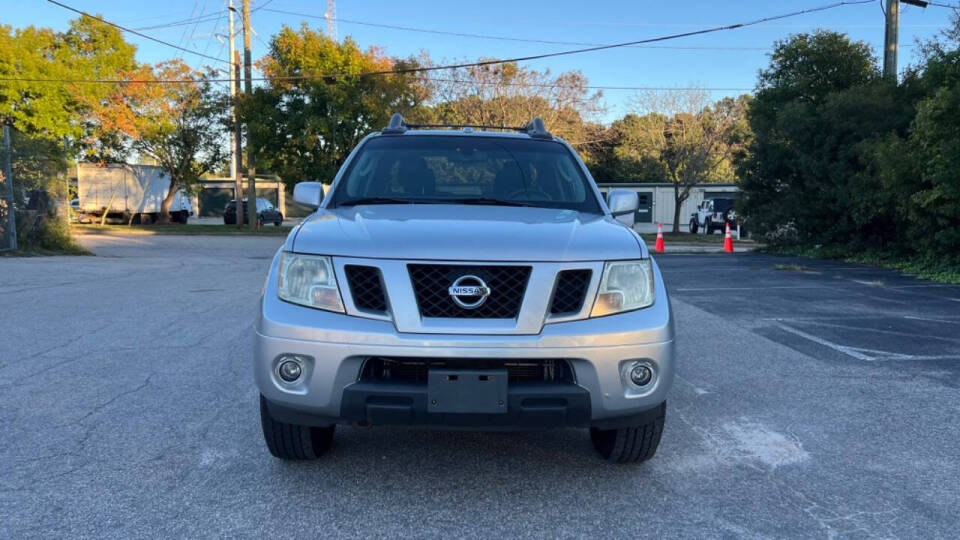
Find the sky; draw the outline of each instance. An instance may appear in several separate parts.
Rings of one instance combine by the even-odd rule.
[[[378,46],[391,56],[411,56],[426,51],[434,61],[476,59],[482,57],[507,58],[573,49],[579,46],[487,39],[375,27],[358,23],[382,24],[445,32],[466,33],[532,40],[605,44],[637,40],[750,21],[764,17],[831,4],[837,0],[684,0],[666,1],[632,0],[486,0],[482,2],[410,0],[341,0],[337,1],[338,36],[351,36],[363,47]],[[748,92],[755,86],[758,71],[768,65],[768,55],[774,42],[792,34],[821,28],[839,31],[871,45],[878,57],[882,56],[884,14],[879,0],[739,29],[673,40],[648,48],[628,47],[532,61],[523,65],[556,73],[579,69],[593,86],[692,87],[708,88],[716,99]],[[226,59],[228,49],[215,35],[227,33],[226,0],[168,0],[164,2],[113,0],[62,0],[64,3],[185,48]],[[264,56],[270,37],[284,25],[298,27],[304,20],[311,27],[325,31],[326,0],[253,0],[253,58]],[[924,9],[902,4],[900,70],[915,60],[916,40],[928,40],[948,25],[952,9],[933,6]],[[0,24],[22,27],[32,25],[64,30],[76,14],[43,0],[0,0]],[[217,63],[128,34],[125,38],[138,47],[137,60],[151,63],[180,56],[196,67]],[[628,112],[635,90],[603,90],[606,113],[599,119],[608,122]],[[201,16],[208,20],[192,24],[150,28]],[[310,18],[277,11],[314,15]],[[941,1],[960,4],[960,0]]]

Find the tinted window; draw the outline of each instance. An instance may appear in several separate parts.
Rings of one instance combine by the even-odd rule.
[[[566,147],[556,142],[493,137],[435,136],[376,137],[367,141],[353,160],[339,184],[332,200],[333,207],[364,199],[379,198],[414,202],[468,204],[479,199],[489,204],[501,202],[542,207],[565,208],[594,213],[602,213],[586,177],[575,159]]]

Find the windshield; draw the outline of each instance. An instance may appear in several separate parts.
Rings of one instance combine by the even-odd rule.
[[[364,144],[339,183],[331,203],[331,207],[359,204],[451,203],[562,208],[598,214],[602,211],[579,165],[566,147],[557,142],[516,139],[502,137],[434,136],[373,137]]]

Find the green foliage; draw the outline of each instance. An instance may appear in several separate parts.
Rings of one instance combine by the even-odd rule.
[[[392,111],[408,115],[420,108],[427,95],[412,75],[362,76],[328,78],[288,79],[292,77],[375,72],[415,65],[416,60],[391,60],[374,48],[363,52],[350,38],[338,43],[304,25],[298,31],[285,27],[271,39],[270,53],[259,64],[269,80],[266,86],[255,91],[252,97],[241,104],[241,114],[249,129],[248,136],[254,150],[257,165],[279,175],[291,184],[307,180],[331,181],[349,153],[366,134],[387,124]]]
[[[882,78],[868,46],[832,32],[799,35],[777,44],[769,68],[761,72],[759,90],[748,117],[754,136],[747,155],[740,161],[743,195],[740,203],[752,229],[778,249],[806,251],[817,245],[816,254],[844,257],[866,253],[874,260],[892,257],[923,269],[960,264],[960,130],[955,120],[960,114],[960,60],[957,52],[930,46],[927,61],[898,85]]]
[[[63,206],[67,198],[64,175],[74,153],[90,146],[96,135],[96,126],[90,121],[92,109],[101,103],[114,90],[111,85],[78,83],[73,81],[116,77],[117,73],[134,68],[135,48],[124,41],[120,31],[93,18],[84,16],[71,22],[66,33],[35,27],[14,30],[8,26],[0,26],[0,77],[23,80],[9,80],[0,85],[0,124],[10,124],[12,133],[11,156],[15,190],[18,243],[22,250],[37,252],[84,253],[70,238],[63,209],[50,204],[51,196]]]
[[[58,33],[50,29],[31,27],[14,30],[8,26],[0,26],[0,77],[31,79],[55,79],[80,80],[112,77],[122,70],[133,69],[135,48],[124,41],[120,31],[89,17],[72,20],[68,32]],[[86,134],[85,115],[91,104],[110,92],[110,86],[25,80],[21,81],[5,81],[0,87],[0,123],[7,123],[24,133],[56,139],[67,136],[77,141]]]

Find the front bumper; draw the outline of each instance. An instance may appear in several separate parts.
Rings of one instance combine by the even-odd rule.
[[[637,425],[645,413],[663,404],[674,377],[674,331],[671,311],[660,274],[655,270],[656,302],[646,309],[604,317],[546,324],[537,335],[434,334],[398,332],[392,322],[309,309],[277,300],[273,271],[265,284],[255,338],[254,371],[258,388],[267,401],[270,414],[279,420],[305,425],[326,425],[334,423],[502,428]],[[426,384],[360,380],[363,363],[372,357],[455,359],[565,359],[574,373],[573,382],[527,383],[509,385],[505,412],[493,414],[429,413]],[[623,380],[624,362],[641,361],[653,369],[655,379],[641,390]],[[276,375],[280,356],[294,354],[304,360],[304,375],[294,384],[284,382]]]

